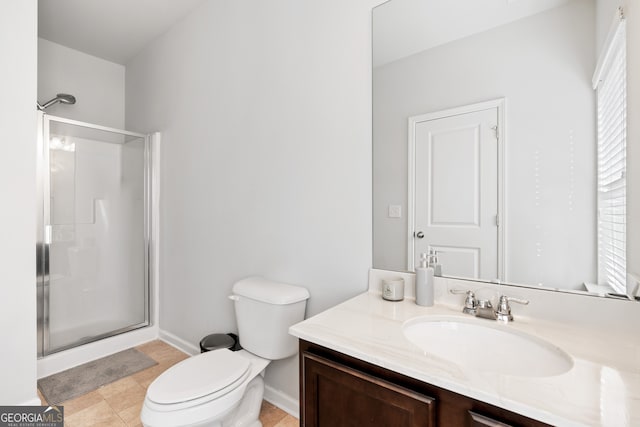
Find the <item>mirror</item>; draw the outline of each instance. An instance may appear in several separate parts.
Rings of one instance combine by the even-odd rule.
[[[402,271],[413,269],[420,252],[437,251],[442,275],[611,296],[626,293],[626,264],[615,269],[622,282],[611,286],[604,277],[608,259],[599,254],[603,209],[598,190],[598,121],[594,73],[610,38],[617,6],[600,0],[391,0],[373,9],[373,268]],[[626,231],[619,232],[624,257]]]

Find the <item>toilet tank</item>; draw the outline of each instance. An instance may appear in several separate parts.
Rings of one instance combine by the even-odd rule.
[[[270,281],[259,277],[251,277],[239,281],[234,284],[232,298],[235,303],[235,308],[240,344],[244,349],[258,356],[271,360],[283,359],[295,355],[298,347],[298,339],[288,334],[289,327],[303,320],[305,315],[306,303],[310,293],[303,287]]]

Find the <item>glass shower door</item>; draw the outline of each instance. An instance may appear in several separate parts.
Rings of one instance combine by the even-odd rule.
[[[148,138],[144,135],[44,115],[43,130],[43,253],[40,257],[43,275],[39,315],[43,321],[39,354],[42,356],[120,333],[149,324],[148,283],[148,197],[149,193]]]

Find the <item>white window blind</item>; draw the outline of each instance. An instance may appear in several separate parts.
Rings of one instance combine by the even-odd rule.
[[[625,22],[621,14],[607,41],[594,76],[594,86],[597,92],[597,153],[598,163],[597,167],[598,233],[598,280],[600,284],[607,284],[620,293],[626,293],[626,115],[626,35]]]

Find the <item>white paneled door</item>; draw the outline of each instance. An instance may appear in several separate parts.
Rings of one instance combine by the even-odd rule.
[[[418,266],[420,254],[433,249],[437,251],[443,275],[492,280],[499,279],[498,256],[498,160],[499,112],[497,107],[436,118],[425,116],[411,119],[410,138],[414,138],[414,229],[412,234],[413,246],[413,262]]]

